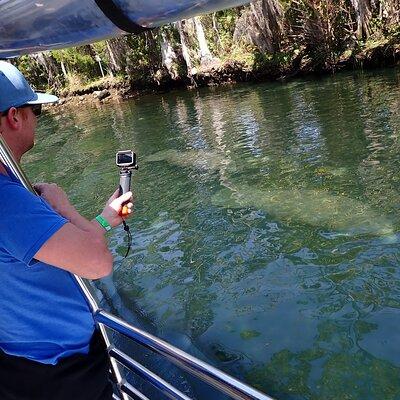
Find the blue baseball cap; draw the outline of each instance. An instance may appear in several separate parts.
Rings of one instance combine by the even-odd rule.
[[[19,107],[28,104],[41,104],[52,103],[58,101],[58,97],[48,94],[34,92],[20,71],[16,67],[9,63],[4,61],[0,61],[0,112],[3,112],[12,107]]]

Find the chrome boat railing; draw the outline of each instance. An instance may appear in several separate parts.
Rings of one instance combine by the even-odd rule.
[[[272,398],[247,385],[227,374],[179,349],[159,338],[146,332],[99,308],[97,303],[83,279],[75,275],[74,276],[91,308],[95,320],[99,326],[108,350],[111,362],[113,378],[117,385],[119,392],[119,396],[114,394],[113,399],[118,400],[129,400],[129,398],[136,400],[151,400],[123,378],[118,363],[155,387],[170,399],[185,400],[190,400],[190,398],[172,385],[112,345],[105,328],[105,326],[123,335],[146,348],[162,356],[169,361],[197,378],[203,382],[212,386],[221,392],[236,400],[273,400]],[[28,191],[35,193],[33,187],[19,165],[15,160],[11,151],[0,134],[0,160],[7,165]]]
[[[175,347],[159,338],[131,325],[115,316],[102,310],[98,310],[94,315],[95,321],[120,333],[143,346],[162,356],[172,363],[199,379],[203,382],[208,384],[234,399],[241,400],[272,400],[272,398],[245,384],[229,375]],[[116,360],[121,364],[150,383],[170,399],[190,400],[190,398],[119,350],[110,345],[109,350],[110,357]]]

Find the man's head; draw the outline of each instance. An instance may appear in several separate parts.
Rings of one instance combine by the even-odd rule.
[[[0,61],[0,132],[13,151],[16,158],[19,160],[23,154],[33,146],[34,133],[37,123],[36,118],[41,112],[41,105],[47,103],[53,103],[59,99],[55,96],[47,94],[34,92],[20,71],[10,63],[4,61]]]

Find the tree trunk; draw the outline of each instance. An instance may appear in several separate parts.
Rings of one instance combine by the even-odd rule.
[[[59,73],[59,68],[53,57],[52,57],[50,52],[43,52],[31,55],[41,67],[45,69],[47,80],[47,85],[56,89],[60,89],[62,85],[62,81],[60,80]]]
[[[194,17],[193,20],[195,28],[197,38],[199,45],[199,50],[200,62],[201,66],[206,66],[211,62],[213,61],[213,57],[210,51],[205,37],[204,30],[199,17]]]
[[[61,68],[64,76],[67,81],[68,81],[69,78],[68,75],[65,65],[63,61],[61,61]]]
[[[120,70],[120,69],[117,63],[113,52],[111,47],[109,43],[110,42],[106,40],[106,44],[107,50],[109,56],[110,62],[109,73],[112,77],[114,76],[113,71],[117,71]]]
[[[193,64],[191,59],[190,56],[188,47],[185,33],[184,28],[184,21],[179,21],[175,23],[180,36],[180,39],[182,51],[182,55],[186,64],[188,77],[192,78],[193,72]]]
[[[355,11],[357,20],[357,28],[356,35],[358,39],[368,39],[370,32],[370,24],[369,24],[371,16],[371,5],[369,0],[351,0],[351,3]]]
[[[223,50],[223,45],[219,34],[218,23],[216,17],[216,13],[213,13],[212,16],[212,22],[213,28],[215,35],[215,40],[217,45],[220,50]]]
[[[106,41],[107,50],[110,62],[110,68],[112,72],[117,73],[125,70],[126,63],[126,54],[129,50],[125,37],[117,38],[110,39]]]
[[[250,8],[245,12],[242,15],[237,22],[234,34],[234,41],[237,41],[244,37],[258,48],[262,52],[274,53],[280,50],[283,33],[283,10],[278,0],[258,0],[250,4]]]
[[[280,50],[280,45],[282,37],[283,29],[283,11],[281,6],[278,0],[262,0],[262,9],[264,17],[267,22],[270,42],[272,43],[272,47],[274,52]]]
[[[159,29],[154,29],[144,32],[145,42],[145,48],[146,48],[150,63],[150,70],[153,76],[157,74],[162,66],[162,61],[160,57],[160,53],[159,44],[160,44],[158,35],[160,34]]]
[[[165,33],[163,31],[161,35],[162,37],[161,45],[162,63],[165,67],[172,78],[172,79],[176,79],[178,76],[177,65],[177,57],[174,50]]]

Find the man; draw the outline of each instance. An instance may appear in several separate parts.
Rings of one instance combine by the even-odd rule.
[[[34,186],[41,197],[35,196],[24,188],[8,168],[0,163],[0,400],[111,400],[112,388],[107,379],[109,366],[103,342],[96,328],[88,305],[72,275],[76,274],[84,278],[95,279],[108,275],[112,269],[112,256],[108,248],[104,235],[108,226],[114,227],[122,223],[121,213],[123,204],[128,202],[128,215],[132,208],[130,192],[118,197],[118,190],[111,196],[101,214],[91,222],[79,214],[69,201],[64,191],[56,185],[43,183]],[[0,133],[11,149],[17,161],[33,146],[35,129],[42,104],[56,101],[58,97],[34,92],[17,68],[6,62],[0,60]]]

